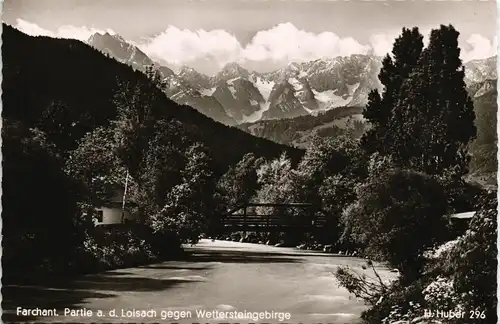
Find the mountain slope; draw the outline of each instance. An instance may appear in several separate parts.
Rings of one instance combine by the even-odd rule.
[[[43,115],[47,113],[54,102],[60,103],[59,108],[51,117],[57,125],[69,132],[65,150],[72,149],[83,135],[101,125],[106,125],[117,116],[117,111],[113,102],[117,87],[117,81],[134,83],[139,81],[148,82],[144,74],[104,55],[99,51],[79,41],[41,37],[32,37],[24,34],[9,26],[3,24],[3,117],[21,121],[30,127],[36,127]],[[189,133],[196,134],[210,150],[220,172],[229,165],[238,162],[248,151],[267,158],[275,157],[285,150],[296,162],[304,151],[280,145],[267,140],[257,138],[240,130],[216,122],[188,106],[180,105],[164,96],[164,117],[175,119],[181,122]]]
[[[310,62],[292,63],[283,69],[265,74],[261,77],[276,84],[273,90],[275,97],[283,96],[282,91],[287,93],[283,95],[294,101],[282,110],[288,118],[291,110],[295,110],[294,115],[304,115],[304,109],[309,115],[339,107],[356,107],[366,105],[367,95],[371,89],[381,89],[377,76],[381,65],[380,58],[367,55],[353,55],[346,57],[338,57],[330,59],[320,59]],[[269,115],[270,118],[279,118],[279,111],[272,102]],[[287,95],[291,90],[294,98]]]
[[[266,101],[254,83],[249,80],[249,72],[234,62],[223,67],[220,72],[211,78],[211,85],[213,90],[211,95],[219,101],[226,111],[237,123],[248,122],[259,120],[262,116],[261,112],[264,108]]]
[[[487,80],[493,80],[497,79],[497,58],[498,57],[494,56],[486,59],[473,60],[468,62],[464,64],[465,70],[465,80],[467,85],[472,85],[475,83],[481,83]]]
[[[145,67],[153,65],[154,63],[149,57],[138,48],[126,42],[121,36],[117,35],[95,33],[88,39],[87,43],[93,47],[114,58],[121,62],[129,65],[139,70],[144,71]],[[169,75],[174,73],[170,69],[163,67],[164,68],[162,72]]]
[[[217,121],[226,125],[235,125],[236,121],[230,116],[226,112],[223,106],[215,98],[203,91],[198,90],[191,85],[184,79],[180,78],[175,75],[173,75],[166,79],[168,86],[166,90],[167,96],[172,100],[180,104],[188,105],[194,108],[201,113]]]
[[[496,176],[498,163],[497,160],[497,113],[498,109],[497,100],[497,80],[486,80],[482,82],[476,83],[469,87],[469,92],[473,99],[476,118],[477,136],[471,145],[470,150],[472,156],[470,164],[470,175],[471,179],[484,185],[492,185],[496,184]]]
[[[118,35],[102,34],[96,33],[90,37],[87,43],[93,47],[122,63],[126,64],[140,71],[145,71],[147,66],[154,66],[161,74],[167,82],[168,87],[166,91],[167,95],[173,100],[180,104],[184,104],[192,106],[200,112],[213,119],[227,125],[233,125],[237,122],[229,116],[217,100],[200,92],[199,90],[210,86],[210,82],[209,78],[188,67],[183,67],[178,75],[167,67],[156,64],[144,53],[140,49],[133,45],[126,42],[123,38]]]
[[[241,129],[253,135],[268,139],[283,144],[303,148],[308,148],[315,136],[324,137],[344,135],[356,138],[361,136],[366,126],[362,119],[362,107],[342,107],[320,113],[316,116],[306,115],[293,118],[277,120],[263,120],[253,123],[245,123],[237,126]]]

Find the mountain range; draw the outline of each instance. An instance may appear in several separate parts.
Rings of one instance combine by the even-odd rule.
[[[176,73],[168,67],[157,64],[137,47],[127,42],[120,35],[93,34],[88,40],[88,44],[121,62],[129,65],[138,70],[144,71],[147,66],[156,66],[168,85],[166,91],[168,96],[177,103],[191,106],[215,120],[228,125],[234,125],[257,122],[263,120],[284,119],[317,114],[341,107],[362,107],[366,104],[368,94],[371,89],[382,89],[378,77],[378,73],[381,67],[381,57],[366,55],[353,55],[298,63],[294,62],[283,68],[272,72],[260,73],[248,71],[236,63],[229,63],[213,76],[204,75],[185,65]],[[488,59],[471,61],[465,64],[466,82],[470,88],[486,80],[497,79],[496,66],[496,56]]]
[[[380,87],[377,75],[381,65],[381,58],[367,55],[356,55],[298,63],[293,63],[279,70],[265,73],[249,72],[236,63],[230,63],[223,67],[220,72],[213,76],[206,76],[185,65],[176,73],[167,67],[157,64],[138,48],[128,43],[121,36],[106,34],[93,34],[88,40],[88,44],[121,62],[143,71],[148,66],[155,65],[167,82],[167,95],[177,103],[189,105],[208,116],[227,125],[232,125],[269,119],[290,118],[307,115],[313,115],[339,107],[359,107],[365,105],[369,90]]]
[[[381,67],[381,57],[366,55],[355,55],[297,63],[293,62],[286,67],[275,71],[260,73],[248,71],[236,63],[230,63],[225,66],[214,76],[205,75],[185,65],[176,73],[168,67],[157,64],[136,46],[129,43],[119,35],[103,34],[96,33],[89,38],[87,42],[91,46],[122,63],[126,64],[137,70],[143,71],[149,66],[154,66],[161,74],[167,85],[166,94],[177,103],[189,105],[208,116],[225,124],[237,124],[250,123],[262,120],[292,118],[300,116],[314,115],[341,107],[363,107],[366,103],[369,91],[373,89],[383,90],[377,75]],[[465,82],[473,98],[489,91],[489,83],[484,81],[497,80],[496,56],[485,59],[468,61],[465,65]]]

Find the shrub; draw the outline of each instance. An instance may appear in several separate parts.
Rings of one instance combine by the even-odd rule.
[[[425,302],[422,293],[422,280],[418,280],[407,286],[400,281],[396,281],[386,293],[380,297],[377,303],[368,310],[362,313],[362,318],[365,323],[378,323],[387,324],[394,323],[398,321],[407,321],[422,315]]]
[[[343,221],[352,238],[355,242],[364,246],[368,255],[380,257],[384,260],[389,262],[392,267],[397,268],[405,279],[411,280],[418,277],[422,270],[423,260],[422,255],[424,251],[442,241],[442,236],[446,229],[446,198],[441,186],[432,178],[416,172],[401,170],[387,170],[379,175],[371,177],[358,191],[358,201],[348,209],[343,217]]]
[[[375,302],[376,296],[366,300],[373,306],[361,315],[366,323],[394,323],[400,321],[407,321],[428,323],[429,319],[425,319],[424,309],[462,311],[468,316],[470,311],[477,311],[476,315],[485,316],[474,319],[483,323],[496,323],[497,319],[496,308],[496,286],[497,256],[496,237],[497,233],[496,220],[496,200],[495,193],[491,193],[481,199],[479,210],[474,216],[466,233],[457,239],[444,244],[428,255],[429,269],[418,279],[411,282],[399,280],[388,289],[382,291],[377,295],[381,297]],[[454,318],[450,319],[440,319],[440,323],[455,324],[464,323],[464,318]],[[354,294],[357,286],[342,284]],[[358,286],[363,282],[357,281]]]
[[[150,230],[145,226],[121,226],[108,226],[96,227],[88,232],[83,245],[79,252],[79,271],[88,272],[102,271],[115,268],[130,267],[145,264],[163,259],[168,256],[172,257],[179,251],[180,245],[178,242],[170,241],[152,234]]]
[[[460,297],[465,309],[471,311],[476,310],[480,311],[485,311],[487,322],[496,323],[497,317],[496,309],[497,305],[496,287],[497,283],[497,202],[496,192],[490,192],[489,194],[482,197],[479,204],[480,209],[472,218],[469,228],[463,237],[460,238],[457,243],[447,257],[446,262],[454,271],[452,275],[454,288]]]

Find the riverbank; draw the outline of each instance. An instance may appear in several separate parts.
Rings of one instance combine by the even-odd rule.
[[[11,316],[16,307],[26,307],[31,304],[40,307],[102,309],[106,314],[109,310],[154,309],[159,314],[163,311],[192,311],[193,318],[174,321],[178,323],[218,323],[223,322],[196,317],[196,310],[214,311],[287,312],[291,314],[290,322],[347,324],[359,322],[359,316],[366,306],[339,286],[333,274],[338,266],[346,265],[362,272],[363,259],[320,252],[255,244],[202,239],[197,245],[183,245],[187,257],[176,260],[82,276],[58,283],[46,283],[37,287],[8,287],[4,292],[5,310]],[[66,316],[31,319],[47,323],[107,323],[128,322],[157,323],[165,320],[159,318],[145,318],[135,319],[113,318],[106,315],[102,317],[74,317]],[[393,275],[381,266],[380,271],[384,278]],[[253,321],[237,321],[245,324]]]
[[[2,276],[3,284],[30,283],[34,284],[47,282],[55,278],[62,279],[69,279],[88,274],[95,274],[111,270],[142,266],[182,258],[184,251],[178,240],[155,236],[145,227],[137,226],[103,226],[93,228],[85,233],[82,244],[70,258],[66,257],[64,262],[56,263],[50,260],[36,268],[20,267],[9,267],[10,263],[4,260],[4,270]]]
[[[296,248],[302,250],[319,251],[327,253],[338,254],[342,255],[364,257],[360,250],[346,248],[342,249],[332,244],[323,244],[319,243],[313,238],[296,241],[287,240],[283,234],[277,237],[273,237],[266,233],[250,232],[246,233],[240,232],[233,233],[217,236],[217,239],[223,241],[228,241],[242,243],[248,243],[273,246],[278,247]]]
[[[185,248],[189,248],[190,244],[184,245],[175,240],[158,242],[149,231],[142,227],[132,226],[104,226],[95,228],[87,233],[83,244],[74,257],[72,262],[55,269],[50,268],[34,269],[7,269],[3,275],[3,282],[7,284],[30,283],[35,284],[47,282],[55,278],[68,280],[83,275],[96,274],[108,271],[144,266],[169,261],[180,261],[188,257]],[[215,241],[224,246],[226,242],[249,244],[259,246],[259,245],[284,249],[283,251],[299,250],[321,252],[333,255],[355,256],[362,257],[359,253],[347,251],[335,251],[332,245],[324,245],[313,242],[300,244],[289,242],[282,236],[273,241],[263,233],[234,233],[221,236]],[[206,243],[211,240],[201,240]]]

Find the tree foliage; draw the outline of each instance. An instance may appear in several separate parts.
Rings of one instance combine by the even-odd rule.
[[[352,178],[353,181],[359,180],[366,176],[366,165],[367,157],[361,149],[357,141],[347,137],[337,137],[333,138],[316,138],[311,146],[307,151],[297,168],[298,172],[302,174],[307,181],[308,188],[304,191],[309,193],[308,199],[314,199],[319,189],[324,181],[329,178],[340,174]]]
[[[479,204],[479,209],[472,219],[469,228],[463,237],[461,237],[447,258],[449,269],[453,269],[452,276],[454,289],[464,303],[463,308],[470,310],[485,311],[486,317],[488,323],[497,323],[497,307],[496,299],[497,291],[496,287],[497,283],[497,218],[497,201],[496,192],[491,192],[483,196]]]
[[[144,208],[143,212],[146,218],[156,213],[165,205],[168,193],[173,187],[181,182],[181,172],[186,162],[185,152],[192,141],[187,135],[182,126],[178,121],[174,120],[169,121],[163,120],[159,120],[156,124],[148,142],[141,164],[140,174],[137,179],[140,184],[140,189],[138,201]]]
[[[304,180],[302,185],[301,192],[307,194],[306,201],[310,201],[319,205],[327,215],[326,224],[330,243],[335,243],[339,237],[341,231],[340,216],[343,210],[356,199],[356,188],[363,181],[366,176],[367,157],[364,151],[360,147],[358,142],[347,137],[339,137],[327,139],[319,139],[315,143],[306,153],[298,167],[298,172]]]
[[[197,242],[200,234],[206,231],[207,225],[206,221],[215,210],[214,201],[215,188],[216,186],[211,169],[211,160],[209,155],[205,148],[199,143],[195,143],[186,151],[186,163],[181,173],[182,180],[169,191],[166,198],[166,202],[162,209],[150,218],[150,224],[155,233],[164,233],[171,236],[173,232],[183,241],[188,240],[195,243]]]
[[[429,45],[422,53],[418,65],[401,87],[401,97],[396,106],[393,118],[391,131],[395,138],[394,145],[395,158],[399,164],[430,174],[440,174],[448,170],[452,171],[460,175],[467,173],[467,165],[469,161],[467,153],[467,146],[477,133],[474,124],[474,117],[473,104],[465,88],[463,66],[459,57],[458,38],[459,33],[451,26],[442,26],[431,32]]]
[[[363,114],[372,127],[362,136],[362,142],[365,149],[370,153],[378,152],[384,155],[391,154],[391,137],[395,135],[388,132],[390,121],[394,114],[393,110],[399,99],[400,89],[403,83],[417,64],[423,47],[423,37],[416,27],[412,29],[403,28],[401,35],[394,41],[392,52],[392,56],[388,55],[383,59],[381,71],[379,73],[379,79],[384,88],[382,95],[376,90],[372,90],[368,97],[368,103],[364,110]]]
[[[84,191],[85,201],[98,206],[112,196],[115,189],[123,187],[126,175],[126,168],[120,159],[116,156],[116,144],[114,140],[114,131],[108,127],[100,127],[84,136],[80,142],[77,148],[69,152],[65,168],[67,173],[81,184]]]
[[[294,168],[290,160],[284,155],[277,159],[264,163],[257,172],[260,187],[256,196],[256,201],[270,203],[311,203],[314,207],[309,209],[299,208],[281,208],[273,207],[257,208],[261,213],[278,214],[291,220],[296,220],[301,222],[313,219],[316,216],[326,216],[327,225],[320,240],[331,243],[335,243],[339,236],[339,219],[343,208],[354,201],[356,197],[355,189],[362,180],[366,177],[368,157],[360,147],[358,142],[349,138],[340,137],[336,138],[316,138],[298,165]]]
[[[74,147],[78,134],[77,129],[81,127],[80,123],[85,122],[85,116],[79,116],[72,111],[62,100],[54,100],[42,111],[41,116],[36,125],[41,130],[46,134],[48,139],[54,143],[60,152],[66,152]]]
[[[439,242],[443,232],[446,228],[446,199],[443,191],[438,182],[427,176],[410,171],[396,170],[389,170],[378,175],[371,177],[367,183],[359,188],[357,202],[344,214],[344,223],[354,241],[365,247],[368,253],[386,260],[404,275],[412,279],[418,276],[422,268],[422,253]]]
[[[391,155],[394,162],[399,166],[431,174],[441,174],[448,171],[462,176],[466,173],[469,160],[467,151],[468,145],[475,135],[473,103],[468,95],[464,81],[464,70],[459,56],[458,39],[459,33],[451,26],[443,26],[431,32],[429,45],[422,51],[422,37],[416,28],[411,30],[403,29],[403,34],[395,41],[393,49],[393,58],[385,57],[379,77],[386,90],[381,96],[375,91],[369,95],[369,102],[365,110],[364,115],[372,125],[371,130],[367,132],[362,141],[369,153],[377,152],[383,155]]]
[[[254,154],[250,153],[244,156],[235,166],[231,166],[227,172],[218,180],[218,187],[220,190],[228,207],[233,207],[243,203],[249,202],[256,193],[258,187],[257,171],[264,162],[263,158],[257,158]]]
[[[292,163],[284,152],[280,157],[274,160],[263,163],[257,171],[258,181],[260,188],[257,193],[256,196],[257,201],[264,203],[277,203],[275,204],[292,202],[294,195],[295,187],[292,179],[293,171]],[[283,214],[284,211],[275,207],[258,207],[257,209],[259,213],[266,214]]]
[[[158,92],[157,86],[151,82],[144,81],[133,84],[120,82],[118,91],[115,96],[115,103],[118,113],[118,118],[115,124],[118,154],[123,161],[127,161],[131,174],[135,177],[139,176],[141,163],[146,152],[149,140],[154,132],[154,128],[157,120],[161,119],[162,104]]]
[[[36,269],[36,271],[60,270],[61,265],[71,259],[71,251],[81,243],[79,234],[77,214],[77,201],[78,197],[74,183],[63,171],[64,163],[57,151],[56,147],[49,141],[44,133],[38,130],[25,127],[22,123],[5,120],[2,128],[3,146],[2,150],[3,156],[3,193],[2,197],[3,239],[3,256],[5,275],[8,279],[12,275],[27,268]]]

